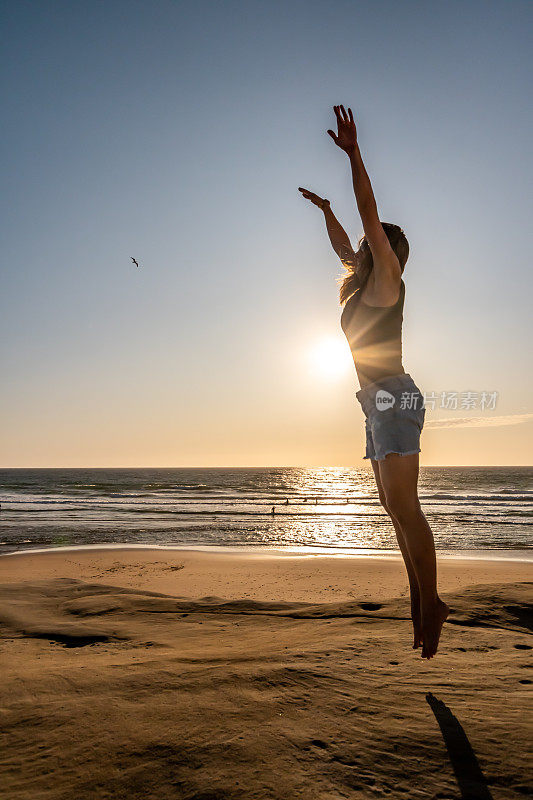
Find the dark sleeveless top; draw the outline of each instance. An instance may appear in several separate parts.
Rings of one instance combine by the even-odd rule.
[[[358,290],[346,303],[341,316],[341,325],[350,346],[361,388],[386,377],[404,373],[402,362],[402,329],[405,286],[402,279],[398,300],[394,305],[387,307],[369,306],[361,299],[362,289]]]

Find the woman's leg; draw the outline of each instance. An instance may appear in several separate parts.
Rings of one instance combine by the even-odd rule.
[[[413,644],[413,650],[422,646],[421,614],[420,607],[420,593],[418,581],[415,570],[408,551],[404,535],[399,524],[392,514],[387,504],[386,499],[381,480],[378,461],[372,459],[371,462],[375,477],[380,502],[386,512],[389,516],[393,525],[400,550],[402,554],[408,576],[410,591],[411,615],[413,626],[414,635]]]
[[[448,606],[440,600],[437,590],[436,557],[432,531],[421,509],[418,497],[417,487],[419,470],[419,454],[404,456],[397,454],[389,454],[386,458],[378,462],[380,479],[387,507],[400,527],[413,568],[417,578],[420,594],[421,623],[423,644],[422,657],[430,659],[437,651],[442,626],[449,612]]]

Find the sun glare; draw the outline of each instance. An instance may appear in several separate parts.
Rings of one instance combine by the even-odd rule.
[[[314,373],[324,378],[331,380],[339,378],[347,373],[351,368],[353,363],[350,354],[349,349],[346,342],[336,337],[326,337],[319,340],[313,344],[309,352],[309,359],[310,365]]]

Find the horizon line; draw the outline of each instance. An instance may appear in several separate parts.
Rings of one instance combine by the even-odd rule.
[[[302,465],[270,464],[226,465],[188,465],[166,466],[147,465],[127,466],[114,465],[100,466],[77,465],[73,466],[0,466],[0,470],[51,469],[63,470],[70,469],[128,469],[132,470],[151,469],[196,469],[200,470],[213,469],[338,469],[354,469],[367,468],[369,464],[357,465]],[[533,464],[421,464],[420,467],[439,468],[533,468]]]

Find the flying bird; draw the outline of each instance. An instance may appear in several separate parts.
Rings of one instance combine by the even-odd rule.
[[[131,257],[130,257],[132,261],[136,266],[137,267],[139,267],[139,264],[135,258]]]

